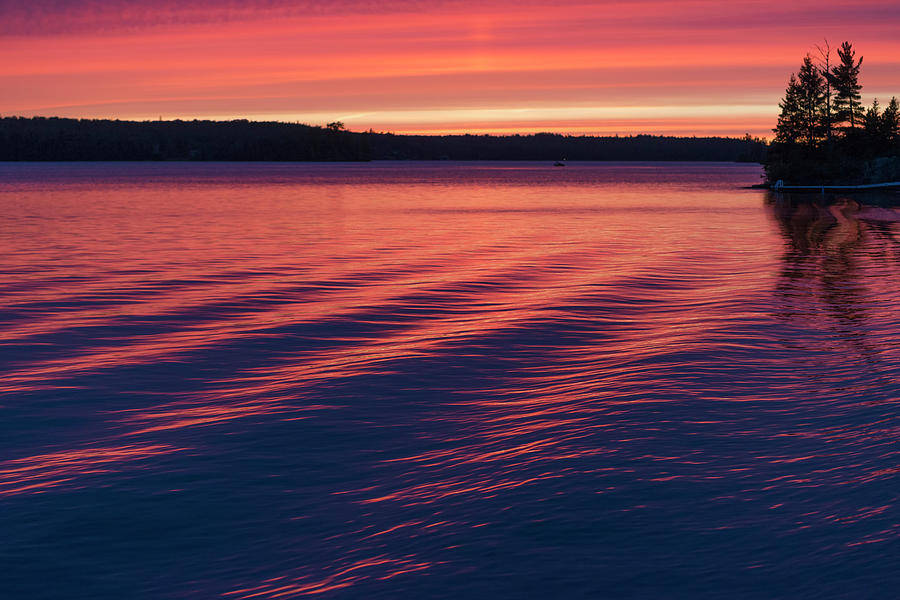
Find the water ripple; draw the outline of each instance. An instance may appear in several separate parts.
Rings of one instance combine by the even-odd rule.
[[[7,589],[16,597],[91,597],[232,598],[459,596],[720,597],[853,597],[860,588],[888,598],[900,583],[886,560],[900,548],[899,347],[900,251],[896,198],[786,198],[738,188],[758,177],[757,167],[728,165],[575,165],[563,170],[541,165],[0,165],[0,204],[10,226],[0,230],[0,430],[0,498],[4,511],[0,559],[15,564]]]

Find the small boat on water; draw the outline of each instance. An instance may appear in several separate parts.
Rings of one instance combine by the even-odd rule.
[[[562,167],[566,166],[565,162],[557,161],[552,165],[555,167]]]

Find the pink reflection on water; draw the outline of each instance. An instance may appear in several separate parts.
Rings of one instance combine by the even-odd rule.
[[[32,493],[40,493],[54,487],[65,485],[75,489],[92,485],[87,483],[81,484],[77,483],[77,479],[91,475],[116,473],[125,468],[124,463],[139,461],[147,461],[185,449],[163,444],[138,444],[124,446],[91,448],[62,451],[11,460],[0,463],[0,496],[9,496]]]
[[[163,431],[214,424],[218,424],[236,419],[289,412],[298,412],[295,408],[276,403],[258,402],[245,402],[219,403],[212,400],[206,400],[211,403],[199,406],[171,404],[151,409],[138,409],[130,411],[139,413],[121,420],[128,425],[138,427],[127,435],[139,435]],[[304,407],[308,410],[314,410],[321,407]]]
[[[386,581],[404,575],[427,570],[433,566],[429,563],[418,561],[413,557],[392,558],[384,555],[355,561],[345,566],[335,568],[332,573],[323,578],[309,577],[294,578],[287,575],[268,579],[256,586],[227,592],[224,596],[244,600],[256,598],[284,598],[325,593],[349,587],[367,579]]]
[[[183,448],[162,443],[174,436],[214,438],[257,425],[322,418],[347,437],[395,427],[409,438],[376,437],[386,447],[358,448],[341,458],[371,460],[361,480],[336,478],[322,498],[346,500],[354,512],[354,525],[332,531],[323,544],[339,558],[235,589],[231,596],[273,598],[322,593],[431,570],[439,561],[412,553],[395,556],[390,545],[425,538],[438,526],[457,530],[497,524],[504,509],[523,497],[549,502],[570,489],[592,495],[613,494],[630,484],[663,491],[667,484],[731,484],[718,497],[747,507],[770,494],[817,492],[888,482],[897,475],[894,418],[854,421],[848,395],[861,398],[859,406],[890,408],[895,399],[872,396],[900,358],[896,344],[896,261],[900,246],[868,217],[807,205],[786,213],[770,207],[776,227],[763,220],[758,198],[733,190],[690,189],[686,206],[671,206],[673,191],[588,185],[572,187],[387,185],[343,190],[321,186],[231,186],[175,192],[160,204],[158,189],[130,191],[147,217],[105,215],[122,192],[93,190],[82,195],[90,218],[60,223],[66,235],[26,236],[35,270],[52,268],[38,290],[0,289],[6,305],[27,315],[2,329],[0,342],[38,348],[0,375],[0,387],[14,403],[19,392],[81,390],[85,410],[97,412],[100,447],[42,454],[0,464],[0,495],[23,495],[65,486],[105,484],[77,478],[115,473]],[[888,504],[812,511],[773,501],[771,510],[796,510],[795,528],[837,527],[886,517]],[[169,362],[178,379],[114,383],[127,405],[91,405],[91,386],[106,375]],[[53,266],[68,235],[89,259],[82,265]],[[370,415],[371,384],[384,396],[385,415]],[[779,446],[779,450],[735,451],[733,445],[748,440]],[[884,528],[852,544],[883,542],[898,532]],[[616,506],[619,515],[646,507],[640,498]],[[74,270],[93,280],[75,286],[61,277]],[[264,501],[289,504],[291,495],[271,493]],[[447,507],[460,508],[467,519],[449,520]],[[19,251],[20,240],[5,239],[10,253]],[[116,226],[134,243],[122,245]],[[298,451],[293,437],[284,454]],[[41,193],[27,199],[40,206]]]

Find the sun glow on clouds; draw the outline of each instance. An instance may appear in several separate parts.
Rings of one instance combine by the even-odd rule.
[[[106,4],[37,0],[26,9],[1,5],[6,24],[0,35],[4,55],[14,58],[0,63],[0,113],[125,118],[245,118],[322,123],[340,118],[353,128],[433,133],[462,132],[554,131],[580,133],[766,134],[772,125],[788,74],[815,41],[851,39],[867,58],[863,80],[868,96],[899,94],[894,76],[899,45],[894,30],[900,9],[884,1],[847,5],[827,2],[681,2],[659,1],[553,5],[506,1],[421,3],[417,2],[344,3],[339,7],[268,0],[264,3],[195,3],[188,9],[172,3],[119,2],[118,13]]]

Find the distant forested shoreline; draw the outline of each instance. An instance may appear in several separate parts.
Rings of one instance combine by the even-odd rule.
[[[0,117],[0,161],[326,161],[427,160],[718,161],[763,162],[766,152],[766,142],[757,138],[679,137],[644,135],[616,137],[570,136],[547,133],[524,135],[454,135],[428,136],[346,131],[340,122],[323,127],[281,122],[229,121],[143,121],[93,120],[50,117]]]

